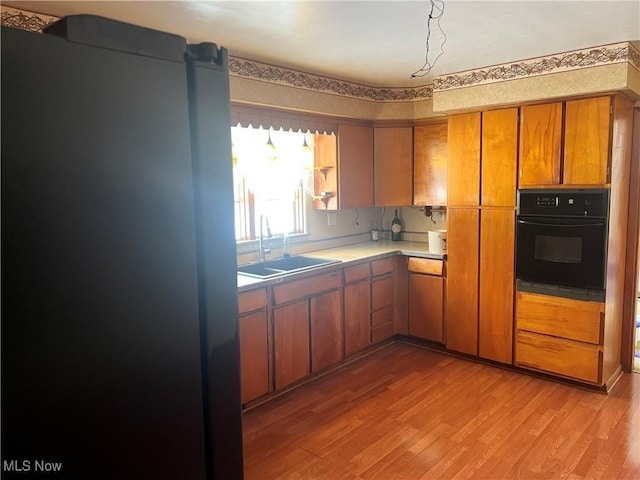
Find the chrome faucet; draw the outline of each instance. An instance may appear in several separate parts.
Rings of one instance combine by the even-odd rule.
[[[266,223],[267,237],[272,237],[269,225],[268,218],[262,213],[259,220],[259,261],[265,261],[267,253],[271,253],[270,248],[264,245],[264,239],[263,224]]]

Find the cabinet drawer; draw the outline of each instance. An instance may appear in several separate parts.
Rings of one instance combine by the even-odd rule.
[[[260,288],[258,289],[240,293],[238,297],[239,313],[242,314],[254,310],[265,307],[268,302],[266,288]]]
[[[516,347],[515,364],[524,367],[540,370],[594,383],[599,383],[602,361],[602,355],[598,347],[565,339],[527,332],[519,331],[516,336]]]
[[[394,272],[395,268],[396,257],[390,257],[382,259],[373,261],[372,260],[371,265],[372,275],[374,276],[381,275],[387,273]]]
[[[347,267],[344,268],[344,273],[345,283],[350,283],[359,280],[369,278],[370,274],[370,266],[369,262],[356,265]]]
[[[379,342],[394,335],[393,322],[389,322],[377,327],[372,328],[372,339],[373,343]]]
[[[382,309],[376,311],[372,313],[372,326],[373,328],[381,326],[387,323],[393,323],[393,315],[394,313],[393,306],[389,306]]]
[[[443,272],[443,261],[439,260],[423,258],[414,257],[410,257],[408,263],[408,270],[411,272],[426,274],[431,275],[441,276]]]
[[[603,334],[604,316],[604,303],[583,301],[537,294],[518,292],[517,299],[517,328],[520,329],[600,345]]]
[[[273,288],[275,304],[281,304],[315,294],[323,291],[327,291],[342,286],[342,280],[340,270],[311,277],[276,286]]]
[[[394,292],[393,285],[393,277],[389,275],[389,276],[379,278],[372,280],[372,312],[388,305],[393,305],[393,296]]]

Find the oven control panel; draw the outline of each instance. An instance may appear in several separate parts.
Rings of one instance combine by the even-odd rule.
[[[557,196],[543,196],[541,195],[536,197],[535,202],[536,206],[541,207],[556,207],[558,206],[558,202],[559,200]]]
[[[518,193],[518,215],[562,216],[581,217],[595,217],[604,218],[608,217],[609,199],[609,191],[605,189],[557,190],[537,190],[520,189]]]

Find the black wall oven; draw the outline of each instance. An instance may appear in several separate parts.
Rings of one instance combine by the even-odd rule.
[[[519,290],[573,298],[604,301],[608,225],[609,191],[605,189],[571,190],[545,190],[518,190],[518,200],[516,241],[516,276]]]

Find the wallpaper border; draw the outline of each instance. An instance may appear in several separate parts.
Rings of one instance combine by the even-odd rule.
[[[640,53],[629,41],[614,44],[572,51],[548,56],[544,56],[512,63],[508,63],[441,76],[434,79],[434,91],[439,92],[460,88],[470,87],[522,78],[539,76],[547,74],[626,62],[640,70]]]
[[[296,70],[233,56],[229,57],[230,75],[243,78],[318,92],[378,102],[407,102],[432,99],[434,93],[457,89],[555,73],[603,65],[627,62],[640,71],[640,51],[629,41],[614,44],[578,50],[455,73],[436,77],[432,84],[410,88],[374,87],[312,74]],[[59,19],[57,17],[1,6],[0,25],[37,32]]]

